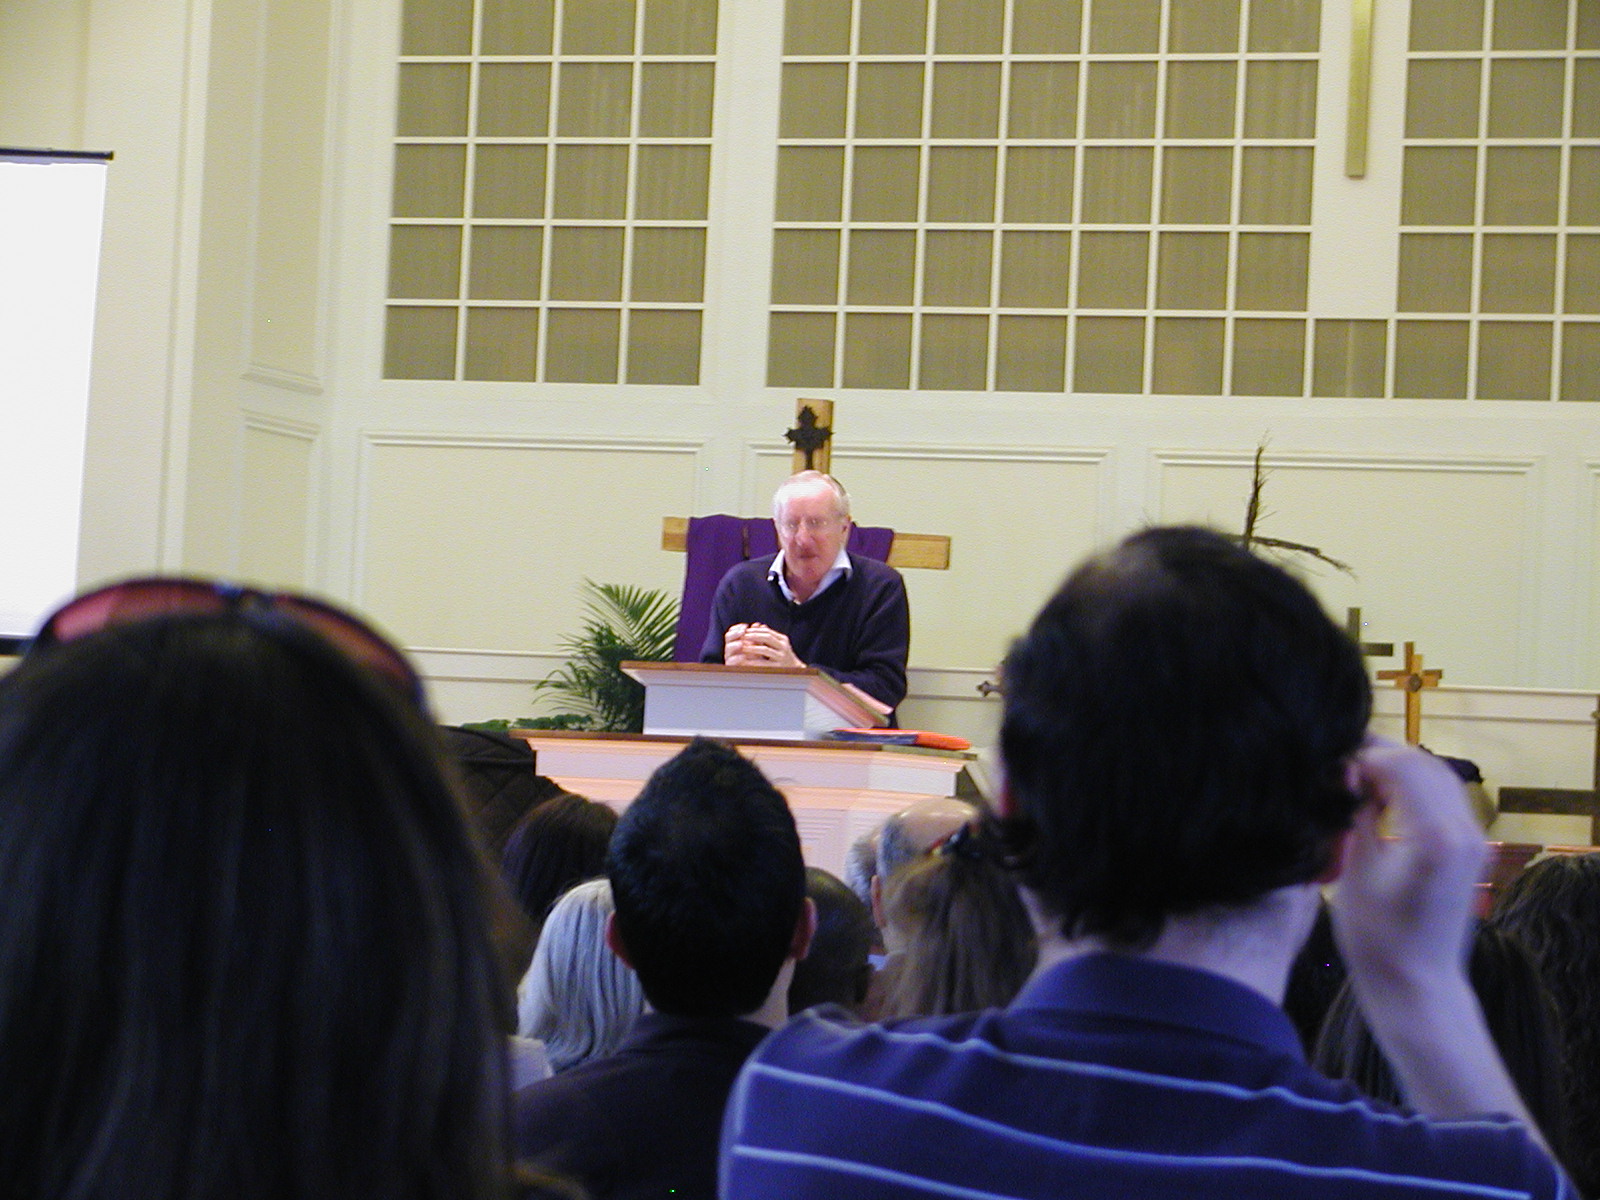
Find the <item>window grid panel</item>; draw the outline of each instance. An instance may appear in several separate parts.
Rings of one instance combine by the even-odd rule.
[[[471,295],[471,271],[473,259],[473,219],[475,207],[476,143],[481,87],[481,70],[476,60],[482,38],[482,6],[474,3],[472,12],[471,51],[474,60],[469,69],[467,132],[469,143],[463,179],[463,222],[461,259],[457,295],[461,302],[455,313],[456,327],[455,359],[453,367],[454,378],[460,379],[465,376],[468,331],[467,320]]]
[[[550,356],[567,352],[550,340],[552,314],[568,313],[564,326],[583,331],[587,341],[566,354],[584,376],[628,381],[630,348],[664,347],[665,358],[679,365],[666,372],[682,376],[684,363],[699,363],[706,230],[709,224],[709,176],[702,170],[656,159],[656,194],[677,215],[641,216],[642,174],[650,148],[701,147],[700,168],[708,160],[714,130],[704,127],[709,117],[717,61],[714,44],[667,47],[696,53],[651,53],[649,30],[653,0],[642,0],[633,6],[630,48],[624,50],[622,25],[599,41],[580,23],[597,18],[574,0],[554,0],[552,39],[535,53],[485,53],[486,0],[463,6],[470,15],[470,38],[454,40],[451,54],[401,54],[400,70],[452,65],[465,71],[465,124],[451,115],[448,133],[433,121],[394,137],[397,155],[406,147],[458,147],[462,156],[451,179],[435,179],[440,163],[416,164],[431,175],[406,177],[412,193],[448,197],[458,188],[462,198],[449,214],[401,214],[400,174],[390,224],[395,231],[408,226],[447,226],[459,230],[460,263],[455,264],[455,296],[416,297],[390,293],[385,375],[404,379],[410,363],[430,378],[474,378],[473,357],[484,363],[527,362],[513,378],[500,367],[484,378],[550,381]],[[617,295],[600,301],[564,300],[552,294],[554,232],[559,228],[616,229],[623,240]],[[615,136],[586,136],[596,130],[562,133],[565,68],[588,68],[590,75],[606,66],[625,68],[629,89],[626,132],[617,127]],[[584,193],[563,194],[562,150],[620,148],[620,202],[614,214],[596,208]],[[659,95],[671,95],[677,81],[681,111],[651,132],[660,135],[679,128],[698,136],[645,136],[646,66],[665,70],[684,65],[702,68],[703,77],[655,75]],[[538,241],[537,260],[523,267],[474,259],[504,242],[487,231],[494,229],[532,229]],[[699,299],[633,297],[635,275],[648,268],[655,278],[700,278]],[[531,97],[503,77],[488,91],[485,68],[544,68],[545,96]],[[453,368],[445,375],[437,358],[439,328],[407,315],[426,310],[449,316],[454,333]],[[544,154],[542,181],[517,159],[504,157],[507,148],[534,147]],[[435,349],[410,353],[393,341],[410,330],[433,331]],[[655,238],[644,249],[637,234],[640,229],[702,230],[699,240]],[[538,200],[508,201],[520,169],[538,184]],[[494,330],[527,331],[530,345],[484,346]],[[697,246],[699,261],[639,262],[641,252],[688,253]],[[505,113],[484,111],[498,95],[527,109],[508,123]],[[717,0],[702,0],[698,15],[702,34],[716,26]],[[593,352],[612,339],[607,320],[615,326],[614,360],[607,369]],[[474,279],[495,281],[485,285],[525,299],[473,295]],[[402,93],[400,110],[414,123],[429,121]],[[498,176],[482,176],[489,166],[482,152],[501,153]],[[565,52],[573,33],[590,35],[582,53]],[[505,321],[480,320],[474,332],[473,312],[486,314],[507,309]],[[640,362],[635,373],[647,378],[663,372]],[[636,309],[648,328],[633,334]],[[517,216],[500,212],[508,203],[523,206]],[[410,76],[417,81],[416,87],[434,86],[430,77]],[[399,271],[397,278],[416,278],[416,272]],[[535,123],[525,130],[510,127],[530,120]],[[538,271],[538,281],[525,279],[530,269]],[[517,318],[508,310],[520,310],[532,319]],[[453,113],[461,100],[446,98]],[[673,382],[698,383],[696,378],[680,377]],[[543,126],[538,125],[539,103],[543,102]],[[685,195],[684,187],[707,195]]]
[[[1520,46],[1514,33],[1500,44],[1495,0],[1484,0],[1482,25],[1471,46],[1409,50],[1408,73],[1438,65],[1463,64],[1477,68],[1475,136],[1434,138],[1407,128],[1402,150],[1408,164],[1419,164],[1430,149],[1458,149],[1473,155],[1471,221],[1401,224],[1401,239],[1431,235],[1467,237],[1471,245],[1467,310],[1457,315],[1402,306],[1390,328],[1389,394],[1403,394],[1400,333],[1436,324],[1452,333],[1465,328],[1463,398],[1561,400],[1565,394],[1568,338],[1582,340],[1599,323],[1567,310],[1567,278],[1581,238],[1600,226],[1570,225],[1574,186],[1574,153],[1600,145],[1600,138],[1576,127],[1580,105],[1579,75],[1600,70],[1600,55],[1579,46],[1577,5],[1566,11],[1565,45]],[[1401,296],[1428,294],[1424,281],[1401,277]],[[1518,162],[1547,168],[1542,175],[1514,170]],[[1407,189],[1421,190],[1420,170],[1407,174]],[[1514,179],[1524,186],[1521,197],[1507,194]],[[1548,275],[1543,254],[1552,245],[1555,251]]]
[[[916,249],[911,305],[867,304],[844,283],[830,306],[771,303],[772,314],[833,313],[832,380],[837,387],[845,374],[846,339],[852,314],[903,314],[911,317],[909,387],[922,383],[924,315],[986,317],[988,332],[983,384],[990,390],[1001,386],[999,356],[1009,318],[1051,318],[1081,310],[1070,302],[1084,259],[1080,243],[1085,232],[1124,231],[1145,233],[1147,265],[1143,305],[1125,313],[1142,317],[1217,318],[1218,309],[1195,311],[1159,308],[1156,291],[1164,233],[1224,233],[1227,244],[1223,319],[1223,377],[1233,375],[1232,311],[1237,302],[1241,233],[1310,233],[1308,205],[1296,201],[1294,223],[1284,223],[1283,197],[1269,195],[1268,223],[1242,223],[1248,147],[1299,147],[1306,152],[1304,168],[1309,175],[1312,137],[1245,136],[1252,101],[1265,102],[1250,87],[1249,64],[1307,63],[1310,71],[1302,79],[1314,87],[1319,52],[1301,45],[1289,50],[1247,49],[1251,14],[1247,0],[1238,2],[1238,36],[1235,50],[1171,51],[1171,0],[1153,6],[1158,23],[1155,49],[1049,54],[1010,53],[1016,34],[1014,5],[1002,5],[1001,53],[940,53],[939,0],[929,0],[919,49],[902,44],[896,53],[861,53],[861,3],[849,6],[853,54],[784,53],[783,66],[839,66],[845,70],[847,114],[842,137],[779,137],[779,153],[833,147],[842,155],[844,172],[837,220],[798,220],[780,186],[775,231],[828,230],[839,233],[840,280],[871,269],[851,232],[900,229],[915,233]],[[1014,307],[1002,299],[1006,233],[1051,230],[1068,233],[1068,301],[1056,308]],[[1161,212],[1161,188],[1168,166],[1168,149],[1217,147],[1229,152],[1226,207],[1214,224],[1172,223]],[[928,235],[951,228],[989,235],[989,306],[928,305],[931,247],[950,244]],[[1166,137],[1173,68],[1220,62],[1234,69],[1231,78],[1210,74],[1231,89],[1230,136]],[[1076,72],[1071,136],[1041,137],[1014,132],[1018,66],[1064,63]],[[953,77],[939,68],[955,65],[997,67],[999,92],[991,137],[936,137],[940,80]],[[1087,137],[1095,65],[1151,66],[1147,115],[1138,118],[1137,137]],[[859,126],[862,68],[883,64],[915,65],[920,73],[919,138],[901,118],[899,137],[879,126],[869,138]],[[1065,150],[1073,167],[1070,201],[1059,220],[1022,220],[1010,211],[1022,185],[1015,151]],[[1303,300],[1288,313],[1252,308],[1249,318],[1298,318],[1302,328],[1303,378],[1309,388],[1314,350]],[[1119,203],[1105,188],[1120,186],[1126,194],[1120,206],[1085,217],[1085,196]],[[1089,151],[1142,150],[1143,165],[1136,158],[1120,164],[1083,157]],[[1079,326],[1066,322],[1064,377],[1071,378]],[[1107,166],[1135,174],[1097,187],[1095,170]],[[891,169],[881,155],[897,147],[907,151],[907,162]],[[1142,381],[1150,385],[1155,363],[1145,356]],[[792,113],[799,98],[786,93],[779,108]],[[883,189],[904,188],[904,199],[896,203]],[[1094,18],[1093,3],[1084,5],[1085,29]],[[780,387],[787,381],[772,374],[769,363],[769,382]],[[862,199],[871,197],[874,213],[863,210]],[[1314,105],[1314,95],[1307,94],[1301,105]],[[978,176],[952,174],[977,168]]]
[[[908,387],[920,387],[921,334],[920,308],[926,284],[927,211],[932,152],[924,152],[919,157],[918,200],[918,230],[913,234],[912,299],[917,306],[911,315],[908,354]],[[925,147],[930,145],[933,137],[934,86],[936,74],[933,53],[938,43],[937,34],[940,5],[930,4],[924,35],[924,64],[921,71],[921,102],[919,139]]]

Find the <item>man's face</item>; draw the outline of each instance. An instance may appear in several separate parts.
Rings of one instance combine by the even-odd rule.
[[[837,495],[824,483],[818,482],[792,488],[784,493],[776,522],[779,543],[782,550],[785,569],[792,586],[798,582],[814,587],[832,566],[848,535],[849,521],[839,513]]]

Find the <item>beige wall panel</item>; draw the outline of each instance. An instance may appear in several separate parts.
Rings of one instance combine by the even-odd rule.
[[[7,0],[0,4],[0,146],[30,148],[109,149],[82,145],[82,91],[86,68],[87,0]]]
[[[1340,620],[1349,606],[1361,606],[1368,638],[1384,641],[1415,641],[1428,666],[1442,668],[1449,683],[1516,687],[1534,682],[1523,639],[1525,619],[1531,615],[1530,545],[1537,540],[1531,463],[1510,461],[1340,460],[1286,459],[1270,465],[1258,533],[1314,545],[1353,567],[1354,578],[1312,561],[1300,573]],[[1233,532],[1241,529],[1249,489],[1250,465],[1244,457],[1162,454],[1158,514],[1164,522],[1199,521]]]
[[[834,454],[832,467],[851,492],[853,512],[860,523],[952,537],[951,569],[905,571],[912,616],[911,666],[991,669],[1073,564],[1103,539],[1100,501],[1106,459],[1100,452],[993,452],[967,453],[911,452]],[[757,495],[760,509],[789,471],[789,455],[771,455],[759,461]]]
[[[314,494],[313,458],[316,448],[316,433],[252,423],[243,432],[239,520],[238,573],[244,579],[291,589],[303,589],[311,582],[308,543],[312,527],[312,506]]]
[[[1587,651],[1584,674],[1580,682],[1596,681],[1600,685],[1600,612],[1600,586],[1596,585],[1594,574],[1600,562],[1600,460],[1586,459],[1588,492],[1581,548],[1575,546],[1573,556],[1583,567],[1588,586],[1583,618],[1588,626],[1583,632],[1583,643]],[[1583,511],[1583,500],[1577,500],[1578,511]]]
[[[74,22],[73,39],[86,32],[81,144],[117,154],[108,181],[91,384],[79,577],[84,582],[176,564],[181,546],[184,497],[180,470],[190,391],[186,345],[194,296],[193,255],[199,220],[201,147],[196,97],[204,93],[205,51],[200,34],[212,8],[171,0],[107,0],[89,5],[86,31]],[[0,64],[10,63],[11,47],[5,46]]]
[[[241,524],[262,518],[260,512],[240,512],[239,501],[252,490],[253,482],[240,476],[250,451],[241,441],[241,369],[248,353],[245,341],[251,308],[252,259],[240,250],[254,240],[263,26],[263,6],[256,0],[236,0],[215,5],[210,13],[209,74],[204,108],[206,135],[203,169],[204,219],[200,226],[195,271],[193,374],[183,485],[182,568],[194,574],[231,574],[241,570],[241,554],[251,555],[249,536],[241,542]],[[263,387],[251,400],[260,405],[255,413],[272,412],[274,400]],[[292,501],[293,511],[303,510],[304,497]]]
[[[251,358],[254,365],[312,385],[319,375],[318,344],[326,109],[326,78],[330,21],[329,0],[272,0],[267,10],[263,68],[254,301],[251,325]]]
[[[685,443],[642,445],[419,437],[375,437],[363,447],[362,530],[357,549],[357,594],[360,605],[408,646],[548,651],[579,630],[583,607],[578,592],[582,580],[664,589],[676,596],[682,588],[683,557],[660,549],[662,517],[690,513],[696,473],[696,448]]]

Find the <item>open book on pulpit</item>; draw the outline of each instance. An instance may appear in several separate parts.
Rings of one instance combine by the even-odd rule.
[[[620,664],[623,671],[646,687],[644,733],[683,736],[702,735],[732,739],[821,740],[840,728],[884,727],[886,718],[881,705],[816,668],[751,667],[716,664],[634,661]]]

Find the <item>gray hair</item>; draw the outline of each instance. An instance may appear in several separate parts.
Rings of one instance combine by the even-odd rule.
[[[933,846],[979,814],[973,805],[952,797],[929,797],[891,815],[884,821],[878,843],[877,871],[882,887],[887,889],[892,876],[904,867],[927,854]]]
[[[794,488],[820,482],[824,483],[834,494],[839,515],[844,518],[849,518],[851,514],[849,495],[840,482],[830,475],[816,470],[804,470],[789,477],[776,489],[773,498],[773,516],[775,521],[782,520],[782,507],[786,492]]]
[[[845,864],[844,882],[869,909],[871,905],[871,880],[877,873],[878,851],[882,825],[860,835],[849,847]]]
[[[545,923],[529,969],[519,988],[519,1036],[543,1040],[555,1073],[614,1052],[645,1006],[643,991],[635,973],[606,946],[606,923],[614,908],[610,883],[602,878],[578,884],[563,895],[552,908]]]

